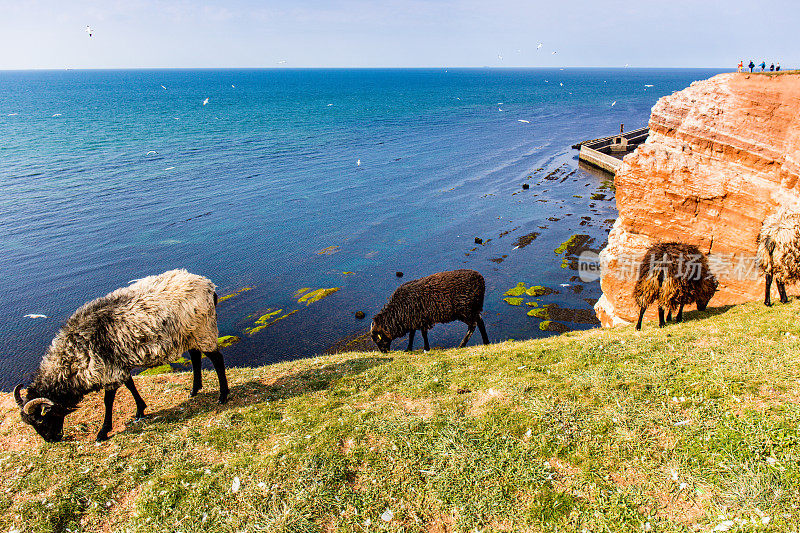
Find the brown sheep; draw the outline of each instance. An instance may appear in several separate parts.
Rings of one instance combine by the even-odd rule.
[[[392,340],[409,333],[408,351],[412,350],[415,331],[419,329],[422,333],[425,352],[430,350],[426,331],[435,324],[459,320],[467,324],[469,329],[458,348],[466,346],[477,325],[480,331],[484,345],[489,343],[484,323],[480,315],[482,311],[485,291],[485,284],[483,276],[474,270],[461,270],[441,272],[426,277],[406,282],[397,288],[386,305],[373,319],[370,331],[372,338],[382,352],[388,352]]]
[[[640,330],[646,308],[658,300],[659,327],[665,326],[664,309],[668,309],[667,321],[671,320],[673,311],[677,308],[676,322],[682,322],[683,305],[696,302],[698,310],[704,310],[719,285],[714,275],[710,273],[706,257],[696,246],[674,242],[656,243],[648,249],[640,265],[639,276],[635,285],[633,295],[640,309],[636,330]]]

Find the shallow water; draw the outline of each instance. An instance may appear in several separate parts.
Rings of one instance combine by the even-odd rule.
[[[213,279],[220,295],[251,288],[219,304],[220,334],[243,338],[223,352],[229,365],[253,365],[324,352],[363,332],[399,283],[441,270],[473,267],[488,281],[484,315],[491,340],[520,339],[554,334],[540,329],[542,319],[528,315],[527,302],[589,311],[600,294],[599,283],[581,283],[556,249],[574,234],[588,235],[587,247],[601,249],[617,210],[603,174],[579,167],[573,143],[645,125],[655,100],[717,71],[632,69],[402,70],[196,70],[0,72],[0,187],[0,272],[7,288],[5,304],[0,307],[0,331],[7,342],[0,369],[0,386],[7,389],[35,367],[58,328],[80,304],[144,276],[180,266]],[[525,299],[519,307],[506,303],[504,293],[521,282],[549,287],[558,293]],[[459,323],[435,327],[429,334],[433,346],[454,346],[467,328]],[[341,288],[308,306],[292,296],[300,289]],[[244,333],[259,317],[279,309],[285,318],[250,335]],[[593,324],[566,321],[586,314],[555,313],[569,329],[588,328]],[[27,313],[47,314],[47,319],[24,318]],[[360,309],[368,318],[359,321],[353,314]]]

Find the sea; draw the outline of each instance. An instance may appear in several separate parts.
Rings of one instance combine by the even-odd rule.
[[[219,334],[240,339],[223,351],[227,366],[251,366],[345,350],[375,350],[367,333],[371,319],[401,283],[444,270],[467,268],[479,271],[487,281],[483,316],[490,340],[529,339],[597,326],[591,309],[601,293],[599,283],[578,277],[575,261],[582,251],[602,249],[616,214],[612,177],[578,162],[574,143],[645,126],[656,100],[723,71],[705,69],[272,69],[0,71],[0,279],[3,283],[0,330],[6,348],[0,354],[0,388],[7,391],[34,371],[57,331],[81,304],[140,278],[179,267],[208,277],[217,285]],[[457,322],[434,327],[428,334],[433,347],[456,347],[467,327]],[[407,339],[399,339],[391,347],[405,350]]]

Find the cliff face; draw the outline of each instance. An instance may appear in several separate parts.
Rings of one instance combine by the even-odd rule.
[[[720,282],[719,290],[709,304],[713,307],[763,298],[764,282],[753,262],[757,236],[764,218],[782,205],[800,207],[800,74],[762,75],[732,73],[693,83],[689,88],[660,99],[651,111],[649,139],[625,159],[615,178],[616,196],[619,216],[609,236],[608,244],[601,254],[603,265],[601,284],[603,295],[594,308],[604,326],[634,321],[639,313],[631,295],[638,264],[648,246],[659,241],[679,241],[696,245],[707,254]],[[652,318],[656,312],[654,307],[645,315]]]

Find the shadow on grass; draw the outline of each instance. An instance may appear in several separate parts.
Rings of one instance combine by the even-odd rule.
[[[280,377],[273,383],[267,384],[257,380],[236,384],[231,387],[227,403],[223,406],[217,403],[219,391],[214,377],[205,376],[204,387],[195,398],[188,398],[188,392],[191,385],[191,376],[187,379],[186,400],[170,408],[146,413],[145,420],[146,424],[161,423],[170,423],[186,419],[198,414],[215,411],[220,411],[233,407],[240,407],[265,401],[283,400],[326,389],[334,382],[346,376],[358,375],[375,367],[391,362],[393,357],[361,357],[318,368],[313,368]]]

